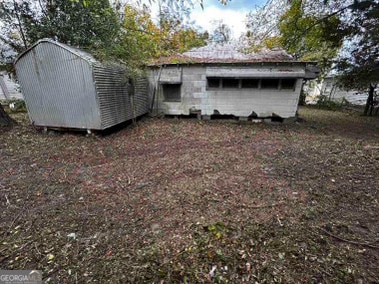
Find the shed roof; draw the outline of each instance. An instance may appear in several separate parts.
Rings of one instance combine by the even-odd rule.
[[[15,63],[31,50],[42,43],[50,43],[58,46],[72,53],[86,61],[90,63],[91,64],[96,63],[100,63],[99,61],[95,59],[92,55],[84,51],[62,43],[53,40],[51,39],[46,38],[39,40],[22,53],[16,58]]]
[[[298,62],[284,50],[278,48],[270,50],[271,49],[263,49],[258,52],[247,53],[241,52],[239,47],[231,44],[217,45],[208,45],[203,47],[195,48],[187,52],[180,54],[175,54],[171,56],[158,59],[150,65],[179,64],[185,64],[208,63],[249,63],[272,62]]]

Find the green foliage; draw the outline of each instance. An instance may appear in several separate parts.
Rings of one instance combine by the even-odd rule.
[[[125,6],[124,18],[120,35],[117,40],[108,51],[107,56],[115,57],[127,63],[131,66],[136,67],[141,66],[151,59],[170,55],[177,52],[183,52],[195,47],[206,45],[207,34],[198,33],[194,27],[182,25],[181,18],[170,14],[162,12],[159,26],[152,21],[149,10],[146,6],[141,9],[136,8],[130,5]]]
[[[68,43],[74,46],[79,46],[82,48],[91,50],[108,48],[113,42],[118,35],[119,29],[119,23],[117,17],[108,0],[91,0],[93,1],[78,0],[74,1],[70,0],[57,0],[52,2],[48,1],[45,7],[43,16],[40,20],[40,24],[33,27],[28,27],[28,32],[31,43],[43,37],[56,38],[59,42]]]
[[[24,100],[16,99],[10,99],[12,100],[7,100],[6,104],[7,103],[8,104],[10,112],[25,112],[27,111],[25,102]]]
[[[341,56],[337,62],[336,69],[342,73],[339,79],[345,87],[359,89],[361,90],[368,89],[370,85],[379,83],[379,49],[377,48],[379,44],[379,1],[363,1],[360,3],[355,3],[351,9],[351,20],[345,25],[345,30],[349,32],[347,39],[350,43],[350,49]]]
[[[282,16],[280,23],[281,43],[290,53],[294,54],[297,58],[308,61],[317,61],[324,70],[332,65],[332,60],[337,54],[342,44],[343,39],[343,35],[340,30],[340,19],[335,15],[328,17],[323,17],[320,15],[306,15],[303,8],[303,0],[296,0],[292,2],[290,9]]]
[[[0,40],[7,45],[17,53],[21,52],[38,40],[42,38],[53,38],[61,42],[92,51],[106,49],[110,47],[119,33],[120,26],[115,12],[111,6],[108,0],[57,0],[53,1],[47,0],[39,0],[37,6],[36,1],[26,0],[21,2],[17,1],[8,1],[0,3],[0,19],[8,26],[1,30]]]
[[[374,107],[373,92],[379,81],[379,47],[379,0],[365,1],[350,1],[346,2],[331,0],[320,3],[316,0],[308,1],[296,0],[291,3],[291,7],[281,19],[280,28],[283,46],[299,58],[305,60],[317,60],[324,71],[328,71],[333,59],[334,67],[338,72],[339,81],[345,89],[370,90],[365,110]],[[323,9],[320,13],[315,7]]]
[[[5,111],[3,106],[0,101],[0,127],[11,127],[17,124],[17,122],[8,115]]]
[[[324,95],[320,95],[316,103],[317,107],[321,109],[332,110],[337,110],[341,109],[342,104],[334,101],[329,98],[328,96]]]
[[[160,46],[159,55],[162,56],[167,56],[179,52],[181,53],[187,51],[192,48],[206,45],[206,41],[208,38],[208,34],[198,32],[193,26],[184,24],[183,17],[179,14],[173,14],[170,9],[165,8],[161,10],[160,16],[159,29],[159,43],[160,41],[159,48]]]
[[[206,231],[212,234],[216,239],[220,239],[224,237],[224,236],[228,231],[227,227],[222,223],[221,222],[217,222],[217,223],[209,225],[205,227],[205,231]]]
[[[111,7],[109,0],[40,0],[36,6],[35,1],[25,0],[20,3],[16,1],[0,2],[0,20],[7,24],[7,29],[0,30],[0,40],[7,48],[19,53],[41,38],[52,38],[64,43],[84,49],[95,55],[99,60],[121,60],[134,68],[142,65],[152,58],[157,58],[161,56],[167,56],[175,52],[183,52],[192,48],[205,45],[208,37],[208,33],[199,33],[193,26],[185,25],[183,21],[183,13],[173,14],[171,9],[167,7],[161,10],[159,25],[155,24],[151,18],[149,9],[144,5],[141,9],[128,5]]]

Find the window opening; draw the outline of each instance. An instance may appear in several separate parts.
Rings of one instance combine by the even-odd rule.
[[[259,86],[259,79],[255,79],[247,78],[246,79],[242,79],[241,86],[241,88],[258,88]]]
[[[164,99],[164,101],[169,102],[181,102],[181,84],[162,84],[163,93]]]
[[[297,79],[282,79],[281,82],[281,89],[293,89],[295,88],[296,80]]]
[[[239,86],[239,81],[238,79],[230,78],[223,78],[222,81],[222,87],[225,88],[238,88]]]
[[[264,89],[278,89],[279,83],[279,79],[262,79],[261,82],[261,88]]]

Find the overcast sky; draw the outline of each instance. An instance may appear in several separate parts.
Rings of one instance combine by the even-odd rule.
[[[221,20],[231,28],[235,38],[239,37],[241,33],[245,31],[246,21],[246,16],[250,11],[254,10],[257,6],[262,7],[268,0],[233,0],[229,2],[226,6],[222,5],[218,0],[204,0],[204,10],[201,9],[200,5],[196,5],[194,9],[191,14],[191,18],[194,22],[205,30],[212,31],[212,22],[214,21]]]
[[[230,27],[234,38],[238,38],[245,30],[246,22],[246,15],[251,11],[257,8],[257,6],[262,7],[268,0],[230,0],[227,5],[223,5],[217,0],[203,0],[204,8],[203,10],[199,4],[195,4],[190,16],[190,21],[194,21],[196,25],[200,27],[205,31],[212,32],[215,26],[211,24],[216,21],[221,20]],[[132,0],[132,1],[146,4],[151,8],[153,19],[157,19],[158,9],[158,4],[159,0],[152,1],[146,0]],[[198,2],[196,0],[192,2]]]

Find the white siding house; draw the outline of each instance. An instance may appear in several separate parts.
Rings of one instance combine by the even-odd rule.
[[[11,75],[5,72],[0,72],[0,100],[19,99],[23,99],[23,97],[20,91],[18,90],[20,89],[18,84],[14,81]]]
[[[367,92],[364,92],[356,90],[347,90],[340,86],[335,76],[328,76],[320,82],[312,81],[307,88],[307,92],[306,103],[313,104],[317,102],[321,95],[333,101],[338,103],[342,103],[345,101],[355,105],[365,105],[368,96]]]

